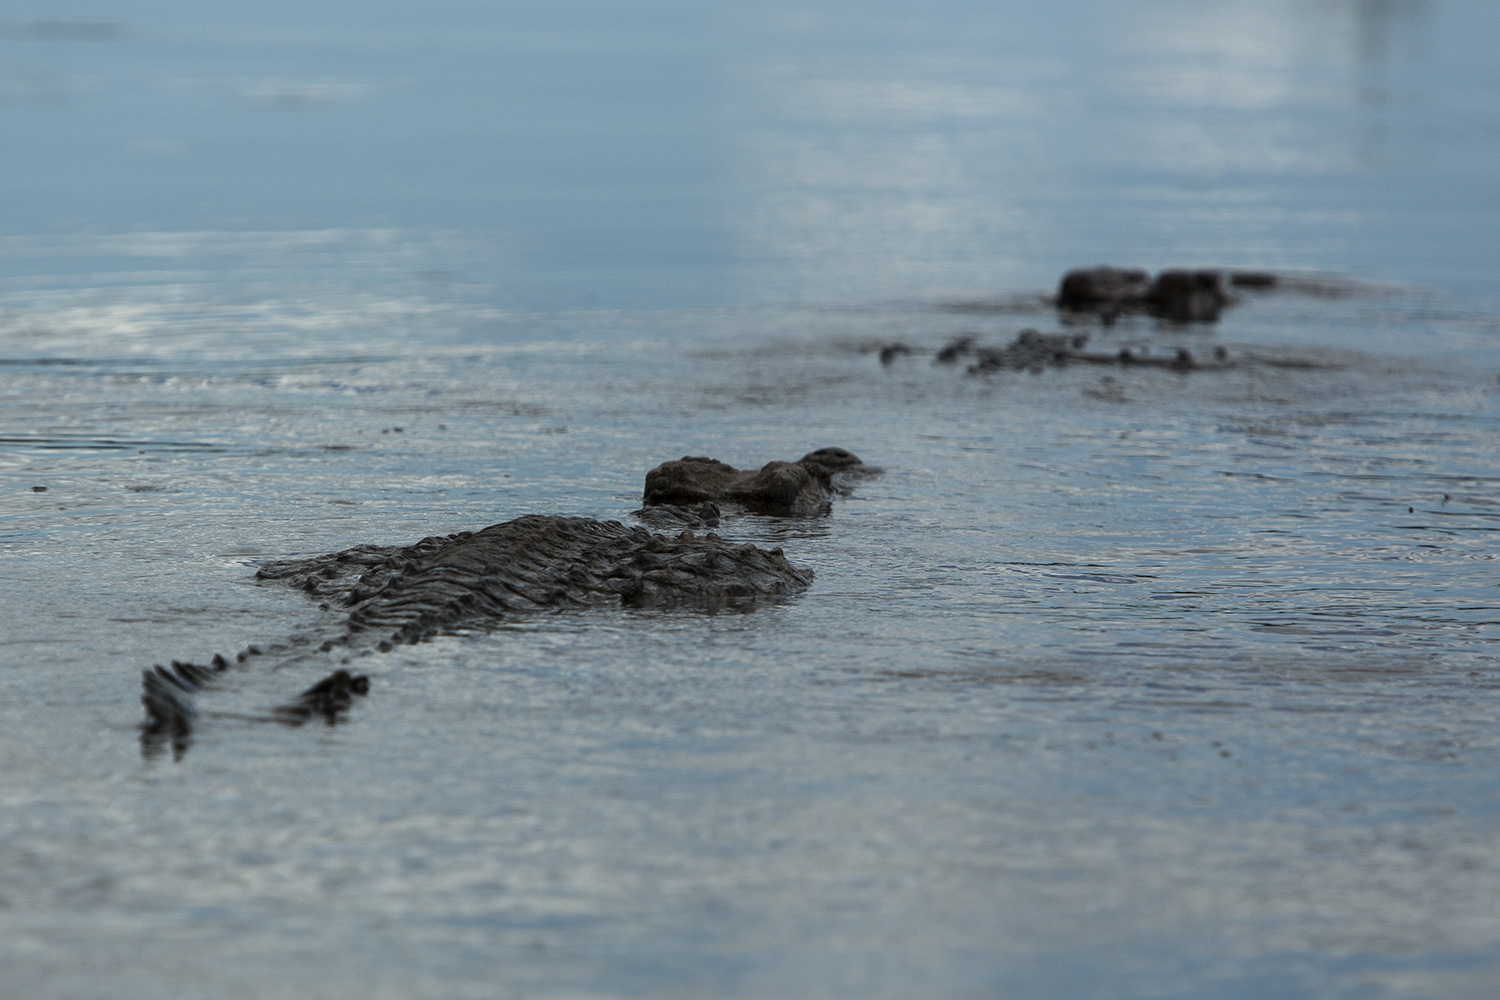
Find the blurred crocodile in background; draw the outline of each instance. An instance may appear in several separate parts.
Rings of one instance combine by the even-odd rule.
[[[1092,314],[1108,324],[1123,314],[1141,313],[1177,323],[1212,323],[1218,320],[1222,311],[1236,301],[1229,288],[1260,291],[1276,288],[1278,277],[1270,272],[1170,269],[1161,272],[1153,279],[1142,269],[1099,267],[1071,270],[1062,277],[1056,299],[1057,309],[1066,314]]]

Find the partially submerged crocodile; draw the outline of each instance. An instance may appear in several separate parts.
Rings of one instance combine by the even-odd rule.
[[[1277,276],[1269,272],[1251,271],[1222,272],[1216,269],[1164,270],[1153,279],[1143,270],[1100,266],[1069,271],[1061,280],[1056,300],[1057,309],[1067,314],[1093,314],[1109,325],[1122,314],[1143,313],[1176,323],[1212,323],[1218,320],[1223,309],[1237,301],[1225,285],[1238,289],[1266,290],[1277,286]]]
[[[430,537],[408,546],[361,546],[314,558],[266,563],[257,571],[257,579],[283,582],[322,602],[349,609],[341,631],[316,645],[304,639],[243,650],[233,662],[279,654],[295,660],[312,645],[319,651],[363,655],[444,633],[493,627],[519,615],[552,608],[682,606],[711,610],[797,594],[812,584],[813,572],[790,564],[779,548],[767,550],[685,530],[673,538],[616,522],[557,516],[525,516],[477,531]],[[689,459],[660,466],[647,477],[647,504],[681,520],[719,515],[713,497],[790,515],[816,514],[834,491],[847,490],[854,477],[875,472],[843,449],[822,449],[795,463],[771,463],[757,472],[742,473],[712,459]],[[207,666],[176,661],[143,673],[143,746],[152,754],[168,743],[181,753],[197,722],[193,695],[231,667],[231,660],[217,654]],[[318,716],[332,722],[368,689],[369,679],[339,669],[292,701],[256,718],[296,725]],[[674,504],[651,491],[663,468],[689,465],[665,477],[685,489],[695,484],[702,497],[672,496],[700,503],[696,510]],[[780,499],[759,504],[761,495]]]

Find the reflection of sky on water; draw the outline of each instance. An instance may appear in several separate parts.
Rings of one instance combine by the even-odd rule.
[[[1044,283],[1066,266],[1106,259],[1154,264],[1206,262],[1377,271],[1355,249],[1386,201],[1390,179],[1369,178],[1395,156],[1391,146],[1427,140],[1411,127],[1426,66],[1419,59],[1432,17],[1428,3],[1366,1],[1358,3],[1163,3],[1046,14],[968,45],[961,58],[903,52],[884,58],[819,54],[768,70],[761,79],[787,123],[752,138],[760,200],[750,230],[768,249],[765,282],[801,282],[795,293],[865,296],[949,287],[984,288]],[[1422,151],[1400,150],[1409,161]]]
[[[713,13],[662,0],[628,10],[591,4],[346,11],[335,3],[203,13],[161,2],[75,15],[12,12],[0,32],[0,123],[11,140],[0,154],[0,180],[13,195],[1,235],[13,237],[162,232],[402,231],[423,248],[462,233],[465,254],[426,263],[509,303],[678,305],[696,302],[867,299],[1049,285],[1063,267],[1102,260],[1145,264],[1210,263],[1321,268],[1399,279],[1485,285],[1472,261],[1491,250],[1474,219],[1494,220],[1495,71],[1479,40],[1500,28],[1492,5],[1431,0],[1011,5],[1002,12],[953,0],[912,14],[872,7]],[[9,274],[20,279],[69,270],[65,261],[31,269],[11,254]],[[338,272],[339,258],[328,256],[297,265],[299,273]],[[139,265],[119,261],[101,269],[135,273]]]
[[[1431,11],[1428,3],[1390,0],[1357,0],[1351,3],[1195,5],[1169,10],[1155,9],[1125,37],[1131,65],[1122,73],[1125,92],[1138,95],[1146,106],[1171,111],[1137,137],[1138,156],[1185,171],[1214,174],[1243,169],[1330,174],[1378,163],[1384,151],[1370,147],[1371,136],[1360,132],[1372,119],[1349,116],[1358,105],[1411,105],[1415,81],[1403,73],[1416,59]]]

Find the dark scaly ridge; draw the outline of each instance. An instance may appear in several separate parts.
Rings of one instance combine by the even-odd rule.
[[[689,606],[710,610],[792,595],[808,588],[814,575],[789,563],[780,549],[767,550],[685,530],[673,538],[617,523],[557,516],[527,516],[473,532],[428,537],[408,546],[362,546],[314,558],[267,563],[257,574],[258,579],[279,581],[325,603],[349,609],[343,632],[315,647],[324,653],[339,648],[386,651],[398,644],[419,642],[441,633],[493,626],[517,616],[552,608],[600,606]],[[210,668],[181,663],[144,672],[142,744],[150,755],[169,743],[179,756],[187,747],[198,717],[192,697],[230,664],[218,655]],[[319,716],[332,723],[368,686],[368,679],[339,670],[265,718],[297,724]],[[309,640],[301,636],[265,651],[305,656]],[[263,654],[254,645],[238,655],[238,663]]]

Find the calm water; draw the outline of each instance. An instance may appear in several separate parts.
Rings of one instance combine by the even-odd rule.
[[[10,6],[0,35],[0,846],[0,994],[31,997],[1206,997],[1491,998],[1500,987],[1500,233],[1500,6],[1477,2],[1152,3],[1132,4],[809,6],[714,12],[691,5],[276,5]],[[259,561],[467,529],[536,511],[626,517],[651,465],[690,453],[749,465],[840,444],[887,471],[819,520],[728,519],[723,534],[783,549],[818,576],[807,595],[746,613],[592,611],[546,615],[369,658],[372,691],[342,726],[290,729],[242,721],[332,669],[327,659],[239,672],[201,701],[205,724],[181,760],[140,753],[139,670],[329,626],[316,605],[252,579]],[[1197,373],[1087,367],[972,377],[929,356],[961,332],[995,345],[1059,320],[1041,301],[1066,267],[1101,262],[1265,267],[1328,278],[1318,289],[1249,297],[1214,327],[1183,331],[1136,320],[1092,333],[1096,348],[1226,349],[1241,367]],[[884,367],[874,351],[898,340],[919,350]]]

